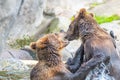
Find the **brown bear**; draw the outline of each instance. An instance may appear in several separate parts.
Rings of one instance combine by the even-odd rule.
[[[94,66],[101,62],[104,62],[102,61],[109,57],[110,59],[108,63],[105,63],[108,67],[110,71],[110,75],[114,76],[115,80],[120,80],[120,75],[119,77],[120,71],[120,59],[118,55],[117,54],[115,47],[115,43],[112,37],[106,32],[101,28],[100,27],[96,21],[95,22],[94,15],[91,13],[87,13],[85,9],[84,8],[80,10],[79,13],[71,23],[68,30],[67,29],[67,34],[66,39],[71,40],[78,39],[79,37],[82,41],[82,47],[83,51],[79,54],[83,55],[79,57],[82,58],[84,55],[83,61],[80,66],[85,68],[87,72],[89,72],[89,68],[94,65]],[[78,72],[80,69],[79,67]],[[86,67],[87,66],[89,67]]]
[[[48,34],[41,38],[35,42],[32,42],[30,45],[33,50],[35,50],[38,58],[38,62],[34,68],[32,70],[30,74],[30,80],[84,80],[85,76],[83,75],[85,74],[81,72],[85,69],[82,66],[81,68],[78,72],[74,73],[74,74],[69,71],[66,67],[64,63],[63,63],[61,59],[62,57],[61,53],[60,52],[61,49],[65,47],[68,43],[68,39],[67,41],[64,37],[65,36],[64,32],[59,32],[61,33],[54,33]],[[96,67],[94,66],[90,66],[92,67],[88,70],[86,71],[92,70],[90,69]]]

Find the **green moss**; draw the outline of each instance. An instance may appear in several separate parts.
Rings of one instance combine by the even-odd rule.
[[[34,41],[33,37],[27,36],[23,36],[23,38],[21,39],[17,39],[13,42],[10,42],[9,45],[13,48],[21,48],[25,46],[25,45],[29,45],[30,43]]]
[[[72,16],[70,19],[72,22],[75,18],[75,16]]]
[[[0,71],[0,76],[2,76],[6,75],[7,71]]]
[[[4,78],[8,78],[14,80],[20,79],[23,78],[18,75],[12,74],[8,74],[8,72],[6,71],[0,71],[0,76],[2,76]]]
[[[12,80],[16,80],[23,79],[25,77],[29,77],[29,71],[23,72],[16,72],[18,71],[14,72],[2,71],[0,71],[0,80],[6,80],[6,78]],[[1,77],[2,77],[2,78],[1,79]]]
[[[96,21],[100,24],[104,23],[111,22],[115,20],[120,20],[120,16],[116,15],[111,15],[113,16],[96,16],[94,17]]]

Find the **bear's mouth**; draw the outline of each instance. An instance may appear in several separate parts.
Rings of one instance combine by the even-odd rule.
[[[65,38],[62,42],[62,47],[60,48],[62,48],[66,47],[69,43],[70,42],[66,39]]]
[[[69,44],[69,41],[67,40],[64,41],[65,47]]]

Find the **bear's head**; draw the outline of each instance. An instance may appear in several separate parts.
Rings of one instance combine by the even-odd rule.
[[[61,32],[59,33],[54,33],[48,34],[44,36],[35,42],[32,42],[30,45],[31,48],[36,51],[37,55],[37,56],[39,59],[46,55],[53,53],[56,53],[62,49],[66,46],[67,46],[69,42],[68,41],[68,40],[64,38],[66,34],[64,33],[66,32]],[[57,55],[59,55],[58,53]]]
[[[82,10],[81,8],[78,14],[75,18],[71,23],[67,31],[67,34],[66,39],[71,40],[78,39],[76,38],[83,37],[89,34],[94,33],[95,30],[94,29],[97,24],[97,22],[95,21],[92,13],[87,13],[86,9],[82,8]]]

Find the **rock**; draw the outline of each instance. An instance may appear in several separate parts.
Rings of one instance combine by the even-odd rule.
[[[61,16],[54,18],[49,25],[46,31],[44,32],[48,33],[59,32],[61,30],[67,31],[68,28],[71,21],[69,18]]]
[[[120,31],[120,20],[116,20],[118,21],[114,21],[109,23],[104,23],[100,25],[103,29],[107,30],[108,34],[110,31],[113,31],[115,35],[116,37],[117,35],[117,40],[120,40],[120,34],[119,36],[120,32],[119,29]]]
[[[99,15],[104,16],[102,15],[110,16],[114,14],[116,14],[120,15],[119,11],[120,13],[120,1],[118,0],[109,0],[111,1],[106,1],[106,2],[100,5],[99,5],[92,9],[90,11],[96,14],[97,15]]]
[[[88,0],[90,1],[86,0],[73,0],[75,1],[71,0],[58,0],[60,1],[54,0],[47,0],[46,6],[44,10],[44,13],[48,15],[54,15],[58,16],[64,14],[67,14],[66,17],[67,16],[70,17],[74,15],[76,12],[80,10],[80,8],[87,8],[88,9],[89,8],[89,4],[92,3],[101,3],[105,1],[106,0]],[[68,14],[67,13],[70,13]]]
[[[40,38],[40,37],[44,35],[47,30],[47,28],[51,22],[55,17],[53,16],[44,16],[42,21],[40,25],[39,24],[40,28],[39,26],[38,30],[34,35],[34,39],[36,40]]]
[[[0,3],[0,27],[1,25],[0,30],[0,42],[1,42],[3,43],[0,43],[1,47],[0,46],[0,51],[2,51],[2,49],[6,48],[6,44],[7,40],[14,40],[18,38],[22,38],[24,35],[28,35],[32,36],[33,35],[37,32],[39,27],[40,27],[39,25],[41,24],[42,18],[43,10],[46,0],[18,0],[8,1],[10,0],[1,0]]]
[[[10,49],[12,50],[7,50],[1,53],[1,54],[0,58],[7,59],[12,58],[24,60],[31,60],[36,59],[36,57],[35,53],[34,53],[31,51],[26,49],[20,50],[16,50]]]
[[[1,63],[0,67],[0,71],[22,71],[30,69],[29,68],[28,66],[23,63],[19,60],[11,58],[10,59],[6,59],[0,58],[0,65]],[[11,64],[12,64],[12,65],[11,66]]]
[[[26,65],[30,66],[34,66],[39,62],[37,60],[19,60],[22,62]]]
[[[25,80],[29,80],[29,78],[30,68],[22,62],[20,60],[11,58],[9,59],[4,59],[0,58],[0,80],[22,80],[20,79]]]
[[[44,32],[47,33],[51,33],[57,31],[59,31],[59,27],[58,29],[57,27],[59,23],[59,19],[58,18],[54,18],[50,23],[47,28],[48,29]]]
[[[17,17],[17,20],[16,20],[12,29],[12,32],[11,30],[9,36],[10,36],[14,35],[15,36],[11,38],[13,38],[16,37],[14,38],[19,37],[23,37],[23,35],[34,35],[32,34],[36,33],[37,29],[38,29],[42,19],[42,15],[44,3],[44,1],[40,0],[34,0],[36,1],[30,0],[25,0],[22,5],[21,8],[21,9]],[[27,29],[24,29],[25,28]]]

